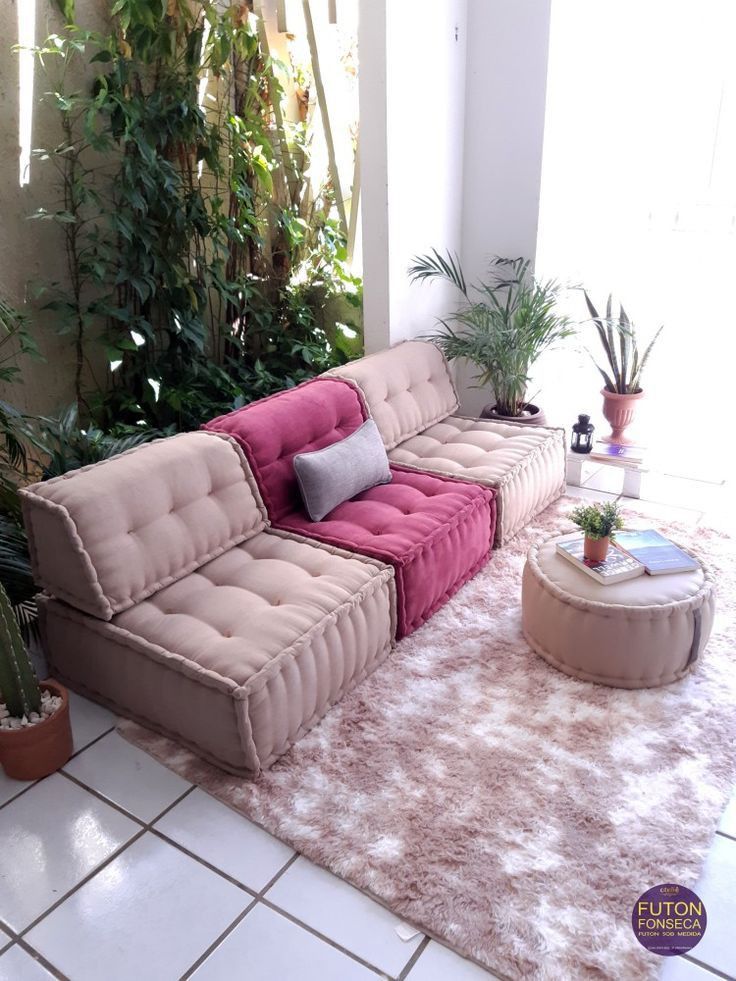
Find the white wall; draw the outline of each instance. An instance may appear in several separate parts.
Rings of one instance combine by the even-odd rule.
[[[449,284],[436,283],[411,286],[406,272],[412,258],[434,247],[460,253],[461,245],[465,105],[464,97],[467,0],[404,0],[390,4],[387,21],[389,266],[390,326],[391,342],[424,334],[433,329],[437,315],[444,315],[455,300],[455,292]]]
[[[393,0],[360,0],[362,203],[366,348],[370,351],[431,330],[436,317],[450,312],[456,300],[453,289],[438,284],[409,286],[406,269],[412,255],[435,247],[459,252],[468,279],[484,274],[490,255],[535,256],[541,171],[550,12],[550,0]],[[458,378],[465,411],[475,411],[487,401],[487,394],[469,389],[468,373],[461,370]]]
[[[431,247],[461,249],[466,0],[361,0],[359,43],[360,47],[361,175],[365,335],[368,352],[431,330],[437,316],[447,311],[452,291],[441,284],[410,287],[407,271],[412,256],[429,251]]]
[[[388,198],[387,98],[386,0],[360,0],[359,19],[359,88],[361,195],[361,224],[364,295],[364,326],[365,346],[368,354],[391,344],[389,305],[389,221]]]

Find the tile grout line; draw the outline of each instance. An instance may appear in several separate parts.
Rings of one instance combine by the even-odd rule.
[[[680,955],[683,959],[707,971],[715,977],[722,979],[725,981],[734,981],[734,976],[725,973],[718,969],[695,957],[691,954],[687,954]]]
[[[68,976],[64,974],[39,952],[34,948],[22,937],[18,936],[13,943],[30,956],[55,978],[59,981],[69,981]]]
[[[48,776],[32,782],[26,787],[20,790],[9,799],[0,804],[0,811],[35,787],[54,774],[49,774]],[[85,751],[103,738],[111,732],[115,730],[116,726],[113,726],[93,739],[71,755],[67,763]],[[61,768],[54,773],[63,772]]]
[[[403,981],[407,978],[419,959],[426,949],[430,942],[430,937],[425,935],[419,945],[410,958],[398,976],[396,981]]]
[[[73,895],[146,833],[150,833],[237,887],[254,900],[237,919],[239,923],[259,900],[267,907],[280,914],[309,933],[381,976],[386,973],[320,933],[265,898],[265,893],[296,860],[300,856],[296,851],[273,878],[258,893],[171,839],[153,825],[162,818],[195,790],[198,785],[193,784],[182,794],[147,823],[62,769],[59,774],[138,825],[140,830],[131,838],[38,917],[17,936],[23,937]],[[217,946],[238,924],[234,921],[218,940]],[[188,977],[193,967],[182,977]],[[29,944],[29,951],[37,952]]]
[[[182,976],[180,981],[184,981],[194,973],[235,929],[245,917],[257,904],[259,899],[288,869],[298,858],[298,854],[294,853],[269,881],[262,888],[259,892],[254,894],[253,902],[237,917],[233,921],[199,957]]]
[[[143,836],[150,829],[148,825],[82,783],[61,769],[59,774],[71,782],[119,812],[139,826],[139,830],[85,876],[40,915],[21,931],[15,935],[19,938],[23,938],[43,920],[56,910],[63,903],[79,890]],[[153,820],[157,820],[161,817],[193,791],[195,785],[192,785]]]
[[[303,929],[318,939],[342,953],[366,968],[377,974],[382,978],[388,977],[387,972],[373,964],[309,925],[286,910],[278,906],[266,897],[262,897],[259,901],[263,906],[280,915],[289,921]]]
[[[249,912],[253,910],[259,904],[283,917],[314,937],[369,970],[375,973],[381,978],[389,977],[384,971],[310,926],[266,898],[266,894],[272,887],[300,857],[300,853],[295,852],[279,870],[261,889],[254,897],[254,901],[241,913],[182,976],[180,981],[185,981],[204,963],[238,926]]]

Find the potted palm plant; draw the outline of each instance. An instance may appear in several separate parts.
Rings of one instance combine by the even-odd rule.
[[[448,252],[446,258],[433,249],[431,254],[415,257],[408,271],[412,282],[443,278],[461,293],[462,305],[446,320],[440,320],[442,331],[430,336],[448,358],[465,358],[478,369],[475,378],[478,387],[491,386],[495,400],[482,411],[482,417],[544,426],[545,420],[542,410],[527,399],[531,367],[544,351],[573,333],[571,321],[555,310],[561,287],[556,280],[537,280],[532,273],[530,261],[522,258],[510,259],[496,257],[492,262],[490,280],[468,287],[459,260]]]
[[[593,359],[605,383],[602,393],[604,399],[603,414],[611,426],[611,433],[601,438],[603,442],[628,445],[632,442],[625,434],[625,430],[633,420],[637,402],[645,395],[641,385],[641,376],[652,349],[663,328],[661,325],[641,355],[639,350],[636,329],[620,304],[618,317],[612,317],[612,296],[608,297],[605,318],[600,315],[584,290],[585,300],[592,320],[596,327],[606,360],[605,369]]]
[[[623,529],[623,522],[617,502],[613,501],[599,504],[581,505],[574,509],[570,515],[570,519],[584,532],[584,557],[590,561],[601,562],[605,560],[610,545],[615,539],[615,531]]]
[[[8,777],[21,780],[34,780],[46,776],[63,766],[72,754],[72,738],[69,711],[68,693],[64,687],[50,679],[40,684],[37,679],[6,592],[0,584],[0,761]]]

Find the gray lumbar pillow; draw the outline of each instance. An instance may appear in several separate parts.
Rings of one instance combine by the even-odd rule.
[[[292,460],[306,510],[311,520],[319,521],[341,503],[376,485],[390,482],[392,477],[385,448],[375,423],[369,419],[349,436],[323,449],[295,455]]]

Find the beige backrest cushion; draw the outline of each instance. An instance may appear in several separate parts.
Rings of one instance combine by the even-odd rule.
[[[77,608],[105,620],[181,578],[233,546],[248,539],[268,525],[265,508],[241,449],[231,438],[216,433],[195,432],[154,441],[107,460],[21,490],[24,519],[28,535],[34,577],[43,588]]]
[[[361,390],[370,413],[377,425],[387,449],[392,449],[400,443],[454,413],[458,407],[458,399],[445,357],[435,344],[425,341],[405,341],[394,346],[332,370],[328,373],[351,381]]]

